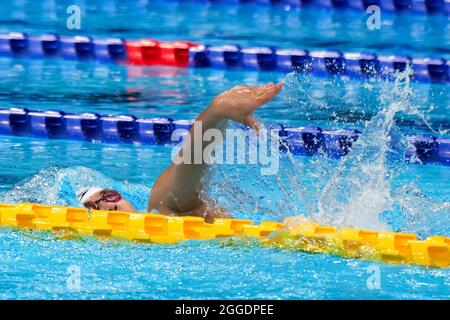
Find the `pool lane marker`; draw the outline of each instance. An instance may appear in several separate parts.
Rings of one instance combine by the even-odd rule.
[[[212,68],[226,70],[236,70],[282,72],[286,73],[294,71],[300,74],[319,76],[363,79],[394,80],[397,72],[404,71],[407,65],[411,65],[414,72],[412,76],[413,81],[443,83],[447,85],[450,81],[450,61],[438,58],[424,58],[393,55],[378,55],[366,53],[348,53],[337,51],[309,51],[298,49],[280,49],[269,47],[242,47],[234,45],[211,46],[185,41],[166,42],[149,39],[127,41],[119,38],[112,38],[96,39],[85,36],[60,36],[52,34],[33,36],[15,32],[16,33],[0,34],[0,56],[23,58],[54,58],[87,61],[96,61],[132,65],[155,66],[162,65],[183,68]]]
[[[366,11],[368,7],[375,5],[385,12],[414,13],[436,15],[450,15],[450,0],[222,0],[222,2],[233,4],[246,3],[246,4],[253,3],[268,5],[279,5],[286,9],[292,8],[311,7],[317,7],[337,9],[345,9],[362,10]],[[203,4],[205,0],[189,0],[192,2],[200,2]],[[214,2],[213,0],[209,0],[209,2]]]
[[[435,236],[419,241],[416,235],[392,232],[379,232],[347,227],[322,226],[310,220],[304,219],[293,227],[287,228],[279,222],[262,222],[256,226],[251,220],[217,218],[213,223],[206,223],[204,219],[199,217],[184,217],[112,211],[90,210],[83,208],[44,205],[29,203],[19,203],[15,204],[0,204],[0,226],[18,228],[22,230],[32,230],[53,231],[67,239],[76,234],[154,243],[170,244],[193,240],[229,239],[225,244],[232,245],[244,245],[249,242],[253,245],[314,253],[331,254],[347,258],[360,259],[399,264],[411,264],[439,268],[450,268],[450,237]]]
[[[36,111],[18,108],[10,109],[0,109],[0,135],[28,137],[32,138],[51,139],[77,140],[93,142],[159,145],[174,145],[182,142],[183,136],[182,134],[177,141],[172,141],[172,133],[177,129],[189,130],[194,121],[188,120],[173,120],[169,118],[138,118],[132,115],[101,115],[94,113],[71,114],[60,111]],[[280,125],[270,129],[277,129],[280,140],[280,149],[283,153],[288,151],[295,155],[311,156],[324,155],[334,158],[340,158],[348,154],[351,150],[353,143],[358,139],[361,132],[354,129],[337,129],[333,130],[325,129],[316,126],[294,127],[287,127]],[[410,146],[405,153],[405,160],[414,163],[432,163],[444,165],[450,165],[450,139],[441,138],[431,135],[408,136]]]

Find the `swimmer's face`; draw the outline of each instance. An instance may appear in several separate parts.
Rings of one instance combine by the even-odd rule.
[[[118,191],[110,189],[105,189],[98,192],[91,196],[88,201],[83,205],[89,209],[100,210],[115,211],[136,212],[136,209],[132,206],[130,202],[121,196],[121,195]]]

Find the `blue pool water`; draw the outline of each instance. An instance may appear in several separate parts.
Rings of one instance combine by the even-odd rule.
[[[278,72],[265,72],[225,71],[206,69],[180,69],[169,67],[143,67],[68,61],[15,59],[0,58],[0,63],[3,67],[0,71],[0,99],[1,107],[23,107],[35,110],[61,110],[66,112],[79,113],[89,111],[104,114],[130,114],[140,117],[155,117],[164,116],[176,119],[192,119],[207,106],[215,95],[235,85],[244,83],[253,84],[269,82],[286,81],[285,89],[271,104],[257,111],[257,115],[268,123],[281,123],[287,125],[298,126],[313,123],[325,127],[330,127],[346,125],[357,128],[380,110],[383,97],[392,91],[392,83],[320,78],[286,75]],[[400,112],[396,117],[399,125],[414,123],[414,129],[426,129],[441,130],[444,135],[450,127],[448,101],[450,101],[450,87],[446,84],[436,84],[412,83],[413,103],[420,111],[425,111],[422,116],[410,116]]]
[[[48,234],[30,234],[2,231],[0,235],[2,259],[0,265],[2,276],[0,282],[2,299],[26,298],[31,299],[47,298],[52,299],[70,298],[109,299],[193,299],[197,298],[246,299],[386,299],[449,298],[449,270],[428,270],[420,268],[380,265],[381,290],[371,290],[367,288],[368,268],[374,264],[369,262],[344,260],[324,255],[314,255],[257,248],[223,248],[220,244],[193,242],[178,246],[140,245],[126,243],[106,242],[90,239],[82,241],[60,241]],[[81,284],[79,291],[69,290],[66,283],[69,276],[67,268],[73,265],[80,266]],[[12,250],[19,250],[20,256]]]
[[[47,32],[70,34],[81,34],[103,36],[120,36],[128,39],[153,38],[165,40],[188,40],[220,45],[225,43],[238,44],[248,46],[269,45],[278,47],[316,49],[330,48],[349,51],[371,51],[420,56],[450,57],[450,36],[447,16],[437,15],[382,13],[382,26],[380,30],[368,31],[366,27],[367,14],[361,10],[336,10],[312,8],[293,9],[289,10],[282,6],[268,6],[252,4],[200,3],[196,1],[162,0],[135,1],[131,0],[101,1],[66,0],[22,1],[4,0],[0,5],[2,16],[0,23],[0,31],[11,31],[28,32],[32,34]],[[82,31],[71,31],[66,28],[67,6],[78,3],[82,11]]]
[[[351,127],[361,129],[364,133],[354,151],[343,161],[322,157],[281,156],[279,175],[262,177],[257,166],[218,166],[208,191],[237,218],[279,221],[291,214],[305,214],[325,223],[417,233],[421,238],[431,235],[450,236],[450,166],[407,164],[400,159],[409,134],[426,133],[449,137],[450,123],[450,88],[444,84],[413,84],[395,87],[393,83],[303,77],[291,74],[249,72],[126,66],[58,60],[36,60],[0,58],[0,106],[72,112],[94,111],[104,114],[133,114],[140,117],[166,116],[176,119],[193,119],[218,92],[240,83],[254,84],[284,79],[285,85],[279,97],[257,112],[258,119],[267,124],[314,125],[325,127]],[[64,240],[57,234],[1,229],[0,234],[0,299],[79,298],[170,299],[231,298],[256,299],[450,299],[450,271],[401,265],[397,266],[328,256],[261,248],[256,245],[233,245],[227,241],[189,242],[177,245],[150,245],[88,238]],[[365,17],[362,12],[303,9],[299,11],[253,5],[197,4],[187,1],[68,1],[4,1],[0,2],[0,32],[23,31],[33,34],[52,32],[71,34],[65,27],[65,10],[68,4],[78,3],[85,9],[81,33],[100,36],[122,36],[128,38],[184,39],[212,43],[236,43],[244,45],[273,45],[280,47],[320,48],[450,57],[449,18],[410,14],[398,15],[387,14],[381,31],[363,32]],[[120,145],[0,136],[0,203],[25,201],[64,205],[78,205],[73,192],[84,186],[99,185],[119,189],[141,210],[145,209],[151,186],[160,173],[170,162],[171,146]],[[381,278],[380,289],[371,288],[368,282],[372,268],[379,268]],[[73,266],[80,270],[80,288],[74,289],[68,283]],[[384,150],[386,137],[397,137],[397,148]],[[382,125],[389,126],[392,113],[396,123],[386,133]]]

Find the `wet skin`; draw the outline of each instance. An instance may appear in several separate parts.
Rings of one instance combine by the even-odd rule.
[[[184,163],[178,164],[172,163],[159,177],[153,185],[149,199],[147,211],[157,211],[163,214],[186,216],[200,216],[211,222],[216,217],[229,217],[225,209],[215,206],[201,198],[200,195],[209,182],[208,173],[211,166],[205,163],[196,164],[192,160],[190,164]],[[260,125],[254,117],[253,112],[272,99],[281,89],[282,83],[275,84],[271,83],[264,85],[254,86],[244,85],[236,86],[216,96],[211,103],[195,120],[202,122],[202,133],[209,129],[225,130],[229,119],[250,126],[259,133]],[[137,212],[135,208],[124,198],[115,203],[100,201],[98,205],[100,210]],[[196,148],[192,148],[194,139],[185,139],[179,152],[188,152],[194,160]],[[100,191],[89,198],[90,205],[100,199]],[[204,142],[201,151],[207,146],[209,142]],[[189,135],[194,136],[193,127]]]

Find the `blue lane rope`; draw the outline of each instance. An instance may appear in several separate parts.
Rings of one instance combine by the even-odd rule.
[[[53,139],[62,139],[103,142],[108,143],[137,143],[153,145],[172,145],[180,142],[182,137],[177,141],[172,141],[171,137],[174,130],[179,129],[189,130],[193,122],[189,120],[173,120],[169,118],[152,118],[146,119],[128,115],[100,115],[96,113],[71,114],[58,111],[35,111],[17,108],[0,109],[0,135],[18,136]],[[279,126],[278,131],[281,142],[280,149],[286,152],[288,148],[292,154],[310,156],[322,154],[337,158],[344,156],[350,151],[353,143],[358,139],[360,131],[352,129],[328,130],[315,126],[310,126],[294,128]],[[450,165],[450,139],[439,138],[431,135],[409,136],[411,147],[406,151],[405,156],[406,161]]]
[[[299,73],[318,76],[333,76],[364,79],[394,79],[397,71],[403,71],[409,63],[413,70],[412,80],[426,82],[450,83],[450,60],[435,58],[418,58],[395,55],[379,55],[363,53],[345,53],[337,51],[309,51],[297,49],[279,49],[266,47],[244,48],[233,45],[215,46],[200,45],[185,49],[190,58],[187,67],[196,68],[210,67],[219,69],[236,70],[271,71],[290,72],[295,71]],[[0,34],[0,56],[15,57],[58,58],[90,61],[95,60],[99,61],[126,64],[133,63],[127,51],[127,41],[118,38],[96,39],[84,36],[69,37],[53,35],[28,36],[23,33]],[[139,44],[144,61],[154,61],[155,50],[146,50],[144,42]],[[151,54],[151,59],[145,60],[147,54]]]
[[[295,71],[302,74],[311,74],[317,76],[345,77],[363,79],[378,78],[390,80],[395,79],[396,72],[404,71],[409,63],[413,70],[412,80],[424,82],[446,83],[450,82],[450,61],[432,58],[414,58],[396,55],[379,55],[360,53],[344,53],[337,51],[310,51],[295,49],[278,49],[265,47],[243,48],[234,45],[216,46],[201,46],[190,48],[190,66],[195,68],[210,67],[218,69],[237,70],[272,71],[290,72]]]
[[[94,59],[106,62],[125,62],[128,58],[124,40],[119,38],[94,39],[86,36],[59,36],[55,34],[48,34],[33,36],[28,36],[27,34],[19,32],[12,32],[5,34],[0,34],[0,56],[26,57],[43,58],[56,58],[71,59],[90,60]]]
[[[347,9],[365,10],[371,5],[378,5],[381,10],[392,12],[410,12],[428,14],[450,15],[450,0],[190,0],[194,2],[214,2],[233,3],[237,4],[242,3],[254,3],[270,5],[279,5],[297,8],[305,6],[312,6],[328,8],[342,9],[349,8]]]

